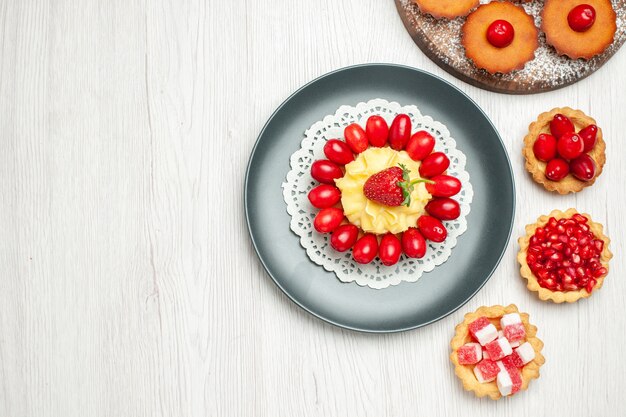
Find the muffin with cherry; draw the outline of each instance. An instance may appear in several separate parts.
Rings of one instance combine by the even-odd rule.
[[[525,166],[533,179],[549,191],[555,191],[561,194],[577,192],[593,184],[602,171],[606,158],[605,151],[606,145],[603,139],[602,131],[597,125],[595,120],[579,110],[563,107],[550,110],[539,115],[536,121],[530,124],[528,133],[524,139],[524,145],[523,154],[526,160]]]

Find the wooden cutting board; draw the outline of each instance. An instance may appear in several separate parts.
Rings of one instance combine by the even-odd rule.
[[[466,18],[458,18],[453,20],[437,19],[421,13],[412,0],[395,0],[398,11],[406,28],[419,48],[433,61],[444,70],[469,84],[491,91],[512,94],[530,94],[554,90],[574,83],[588,76],[597,70],[609,60],[626,40],[626,0],[613,0],[613,6],[617,14],[617,28],[614,43],[601,54],[587,61],[581,59],[573,60],[564,56],[558,56],[554,48],[546,44],[544,34],[540,33],[540,45],[536,52],[535,59],[527,63],[524,69],[507,74],[490,74],[486,71],[476,68],[470,60],[466,58],[460,40],[461,28]],[[540,26],[540,14],[544,1],[537,1],[523,5],[527,12],[535,17],[536,25]],[[488,3],[484,0],[480,3]]]

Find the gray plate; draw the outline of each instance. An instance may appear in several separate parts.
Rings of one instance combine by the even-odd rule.
[[[278,287],[297,304],[312,314],[328,322],[349,329],[370,332],[391,332],[407,330],[426,325],[446,316],[467,302],[487,281],[499,263],[510,237],[514,216],[515,197],[513,176],[506,151],[496,130],[482,110],[465,94],[443,80],[428,73],[408,67],[384,64],[351,66],[325,75],[300,88],[280,106],[270,118],[260,134],[249,161],[245,184],[245,208],[250,235],[261,262]],[[335,275],[310,261],[296,236],[289,228],[290,220],[282,194],[281,186],[289,169],[289,156],[299,148],[305,130],[343,104],[352,105],[375,98],[382,98],[405,105],[414,104],[425,114],[446,125],[457,142],[457,147],[467,155],[467,168],[475,192],[468,221],[468,230],[461,236],[448,261],[425,274],[415,283],[406,283],[380,290],[340,282]]]

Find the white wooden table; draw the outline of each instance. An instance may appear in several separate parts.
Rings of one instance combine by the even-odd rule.
[[[568,88],[540,95],[511,96],[485,92],[454,79],[429,61],[416,47],[402,25],[392,0],[232,1],[39,1],[0,0],[0,416],[378,416],[455,415],[497,416],[606,415],[623,412],[626,270],[623,256],[626,148],[625,49],[594,75]],[[513,235],[503,261],[487,285],[460,311],[424,329],[382,336],[345,331],[323,323],[299,309],[274,286],[253,252],[244,221],[242,191],[245,166],[257,134],[273,110],[297,87],[332,69],[364,62],[393,62],[422,68],[448,80],[475,99],[497,126],[510,154],[517,185],[517,211]],[[606,224],[614,257],[605,287],[588,300],[571,305],[544,304],[524,288],[515,259],[517,240],[525,224],[552,209],[574,206]],[[447,358],[453,329],[467,310],[498,303],[516,303],[539,327],[547,362],[530,390],[507,401],[480,400],[462,390]],[[573,196],[547,194],[526,175],[520,150],[527,126],[540,111],[564,105],[580,108],[598,120],[609,146],[605,171],[593,187]]]

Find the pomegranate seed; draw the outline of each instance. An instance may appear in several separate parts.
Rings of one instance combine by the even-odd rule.
[[[548,223],[548,225],[551,229],[552,228],[556,227],[558,223],[556,219],[554,217],[550,217]]]
[[[582,246],[580,250],[580,256],[584,259],[586,260],[589,259],[594,256],[594,253],[592,249],[588,246]]]
[[[588,244],[589,242],[589,238],[588,236],[584,236],[580,238],[578,243],[580,244],[578,245],[584,246]]]
[[[592,274],[594,278],[597,278],[604,275],[608,272],[606,268],[602,267],[592,271]]]
[[[572,216],[572,219],[579,223],[587,223],[587,218],[578,213],[577,213]]]
[[[535,246],[533,245],[538,245],[540,243],[539,239],[535,236],[532,236],[530,239],[529,244]]]
[[[556,283],[553,279],[549,278],[544,280],[543,279],[542,283],[544,287],[548,287],[549,289],[553,289],[556,287]]]
[[[548,240],[549,240],[553,242],[559,241],[559,234],[557,233],[552,233],[548,236]]]
[[[564,243],[562,242],[557,242],[551,245],[552,249],[553,249],[560,252],[563,251],[564,247]]]
[[[559,234],[559,241],[563,243],[567,243],[568,242],[568,238],[565,234],[561,234],[560,236]]]
[[[530,254],[539,255],[542,251],[541,247],[538,245],[534,245],[536,246],[530,246],[528,250],[529,255]]]
[[[573,263],[569,260],[565,260],[561,263],[562,267],[566,268],[571,266],[572,264]]]
[[[587,265],[592,269],[597,269],[601,267],[601,265],[598,259],[596,258],[592,258],[588,260]]]
[[[580,224],[580,229],[584,231],[584,232],[588,232],[590,229],[588,225],[586,224],[582,224],[581,226]]]
[[[600,253],[603,251],[604,243],[604,241],[599,239],[594,239],[593,242],[597,252]]]
[[[576,270],[576,276],[580,279],[582,280],[583,279],[586,277],[586,273],[584,268],[582,267],[577,267]]]
[[[577,254],[573,254],[571,257],[571,259],[572,263],[577,265],[580,264],[581,260],[581,256]]]
[[[561,234],[564,233],[565,233],[565,227],[562,223],[557,226],[556,231]],[[562,218],[561,220],[563,220]]]
[[[563,260],[563,255],[559,252],[555,252],[554,254],[550,256],[550,260],[554,261],[555,262],[559,262]]]
[[[572,253],[572,249],[568,246],[563,249],[563,253],[566,258],[568,258],[570,257]]]

